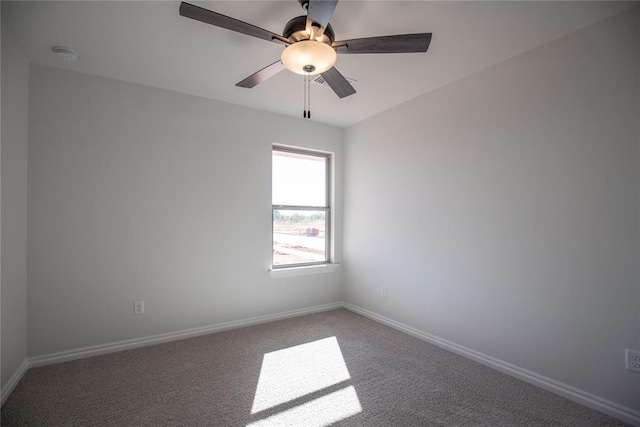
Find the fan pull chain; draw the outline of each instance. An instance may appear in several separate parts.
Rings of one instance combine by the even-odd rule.
[[[310,89],[311,75],[307,73],[307,118],[310,119],[311,119],[310,103]]]
[[[311,118],[310,103],[310,90],[311,74],[316,68],[312,65],[308,65],[304,67],[305,74],[304,75],[304,100],[303,117],[309,119]]]
[[[303,117],[306,118],[307,118],[307,91],[306,74],[303,79],[303,99],[304,97],[303,104]]]

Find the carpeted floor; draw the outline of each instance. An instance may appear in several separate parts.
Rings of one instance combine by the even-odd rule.
[[[276,425],[309,426],[333,425],[356,426],[483,425],[497,426],[538,425],[596,426],[625,424],[620,421],[350,312],[341,309],[169,343],[43,367],[30,369],[1,409],[2,426],[113,425],[159,426],[166,425],[193,426],[256,426]]]

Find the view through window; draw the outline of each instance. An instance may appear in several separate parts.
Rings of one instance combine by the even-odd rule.
[[[329,225],[330,217],[329,176],[330,154],[274,146],[272,154],[272,210],[273,232],[273,267],[279,267],[318,264],[329,262]]]

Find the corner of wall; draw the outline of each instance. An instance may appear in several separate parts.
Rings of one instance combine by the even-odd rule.
[[[1,32],[1,107],[2,117],[0,141],[0,181],[1,185],[0,208],[1,245],[0,252],[0,291],[2,295],[0,310],[1,344],[1,390],[3,403],[27,369],[27,320],[26,315],[27,285],[27,211],[28,93],[29,63],[4,25],[2,25]]]

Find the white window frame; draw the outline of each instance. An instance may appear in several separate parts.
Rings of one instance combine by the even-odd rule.
[[[272,150],[272,155],[275,151],[324,158],[326,167],[325,174],[325,206],[272,205],[271,218],[271,222],[272,228],[271,232],[272,242],[272,271],[288,269],[298,269],[302,272],[306,270],[310,267],[327,265],[331,263],[332,257],[331,249],[332,223],[332,184],[331,180],[332,164],[332,157],[331,153],[301,148],[277,145],[273,145]],[[325,260],[314,262],[274,265],[273,263],[274,231],[274,210],[313,211],[324,211],[325,215]]]

